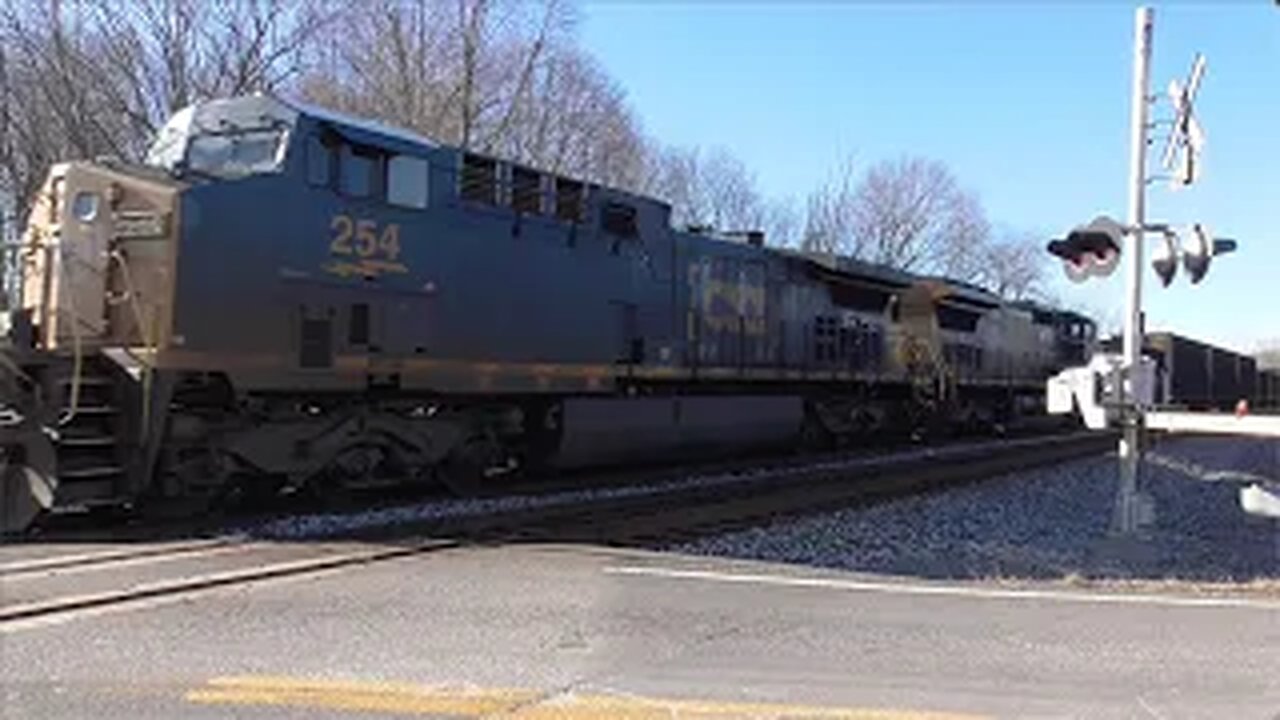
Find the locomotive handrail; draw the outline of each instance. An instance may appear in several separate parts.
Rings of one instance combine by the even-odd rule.
[[[121,276],[138,331],[149,359],[140,357],[127,348],[124,350],[142,366],[142,398],[150,398],[154,365],[153,361],[156,354],[157,345],[150,336],[148,325],[144,320],[144,316],[132,278],[127,259],[119,249],[113,249],[108,258],[115,261],[121,266]],[[140,434],[144,440],[149,427],[150,402],[144,401],[141,406]]]
[[[66,293],[68,309],[73,341],[73,366],[71,382],[71,395],[68,407],[62,416],[56,421],[59,427],[65,426],[74,420],[79,408],[83,369],[83,341],[79,315],[76,310],[73,287],[66,259],[67,252],[65,244],[57,243],[60,258],[58,263],[59,271],[68,286]]]
[[[15,241],[6,241],[0,240],[0,292],[0,308],[12,308],[21,305],[22,277],[19,257],[22,247],[22,243]]]

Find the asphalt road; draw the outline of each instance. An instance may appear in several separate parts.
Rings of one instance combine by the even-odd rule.
[[[1101,594],[1044,586],[1031,591],[970,584],[928,583],[790,566],[577,547],[511,546],[446,550],[361,568],[206,593],[198,597],[87,614],[55,623],[31,622],[0,635],[0,718],[233,718],[476,717],[521,718],[943,718],[947,717],[1126,718],[1280,718],[1280,598],[1217,599]]]

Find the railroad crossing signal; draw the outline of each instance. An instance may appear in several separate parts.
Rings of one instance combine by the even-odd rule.
[[[1088,224],[1074,229],[1063,239],[1055,239],[1048,244],[1047,248],[1050,253],[1062,259],[1067,276],[1074,282],[1082,282],[1091,277],[1106,277],[1114,271],[1119,261],[1123,239],[1126,231],[1124,227],[1110,217],[1100,216]]]
[[[1280,421],[1248,415],[1230,418],[1231,424],[1223,424],[1221,414],[1152,412],[1143,404],[1154,370],[1142,354],[1142,262],[1146,232],[1160,233],[1164,244],[1153,256],[1156,273],[1166,286],[1173,280],[1179,253],[1193,284],[1204,278],[1213,255],[1231,252],[1237,247],[1233,240],[1215,239],[1201,224],[1192,226],[1181,249],[1173,242],[1177,235],[1165,224],[1148,224],[1145,218],[1145,196],[1147,183],[1148,107],[1152,99],[1148,94],[1153,18],[1152,8],[1139,6],[1135,14],[1133,81],[1130,102],[1129,210],[1126,227],[1108,232],[1093,223],[1049,244],[1049,251],[1064,260],[1068,275],[1078,282],[1089,276],[1089,257],[1101,247],[1117,256],[1125,234],[1132,238],[1126,265],[1126,293],[1123,354],[1095,357],[1086,368],[1070,368],[1049,381],[1046,401],[1051,412],[1069,412],[1078,405],[1087,422],[1123,425],[1124,435],[1118,446],[1120,469],[1115,530],[1124,535],[1151,520],[1140,512],[1145,494],[1139,490],[1140,461],[1146,429],[1153,428],[1252,434],[1280,438]],[[1174,82],[1168,90],[1177,114],[1164,155],[1164,167],[1172,169],[1182,152],[1175,184],[1188,185],[1198,177],[1197,157],[1204,147],[1205,135],[1193,115],[1194,100],[1205,71],[1205,60],[1197,55],[1185,86]],[[1240,494],[1241,505],[1250,512],[1280,517],[1280,495],[1256,484]],[[1098,392],[1102,369],[1113,371],[1119,403],[1103,405]]]
[[[1199,157],[1205,142],[1205,133],[1193,115],[1193,103],[1205,71],[1206,61],[1202,55],[1196,55],[1187,83],[1183,86],[1175,79],[1168,85],[1168,94],[1175,111],[1173,127],[1166,143],[1162,164],[1166,170],[1172,173],[1171,184],[1173,188],[1189,185],[1199,176]]]
[[[1214,238],[1210,230],[1202,224],[1196,222],[1183,232],[1180,247],[1178,233],[1168,226],[1158,225],[1147,227],[1162,233],[1161,241],[1153,253],[1151,262],[1153,269],[1164,287],[1169,286],[1177,272],[1180,258],[1192,284],[1198,284],[1207,274],[1212,256],[1234,252],[1237,243],[1232,239]]]
[[[1180,258],[1183,267],[1187,273],[1192,284],[1198,284],[1207,274],[1212,257],[1232,252],[1236,249],[1236,240],[1213,237],[1211,231],[1201,223],[1194,223],[1182,233],[1179,246],[1179,235],[1173,228],[1163,225],[1150,225],[1147,229],[1161,232],[1161,241],[1153,253],[1151,262],[1153,269],[1164,287],[1168,287],[1176,274]]]
[[[1236,240],[1222,238],[1214,238],[1210,230],[1202,223],[1195,223],[1180,233],[1170,226],[1163,224],[1143,225],[1144,232],[1159,233],[1160,239],[1152,254],[1151,265],[1163,287],[1168,287],[1176,276],[1179,264],[1183,266],[1192,284],[1198,284],[1207,274],[1212,257],[1232,252],[1236,249]],[[1083,282],[1090,277],[1105,277],[1111,274],[1119,262],[1124,237],[1130,230],[1109,217],[1100,216],[1088,224],[1074,229],[1063,239],[1055,239],[1048,244],[1047,251],[1063,260],[1065,273],[1074,282]]]

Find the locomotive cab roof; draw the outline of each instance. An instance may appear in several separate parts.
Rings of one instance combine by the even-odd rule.
[[[446,145],[409,130],[307,103],[266,94],[257,94],[197,102],[176,112],[161,128],[147,155],[146,164],[177,175],[192,174],[226,179],[281,170],[292,132],[305,124],[304,132],[321,131],[351,145],[379,152],[432,156],[446,164],[458,163],[458,172],[464,176],[473,168],[493,182],[514,185],[518,177],[548,177],[548,186],[573,188],[591,217],[600,217],[607,231],[626,237],[669,228],[671,206],[661,200],[553,173],[468,149]],[[245,155],[253,155],[253,162],[228,163],[220,155],[217,164],[210,161],[211,154],[236,155],[238,146]],[[252,148],[244,141],[244,133],[260,133]],[[231,135],[237,135],[229,151],[226,146]],[[574,215],[580,223],[586,217]]]
[[[300,114],[324,124],[332,130],[360,144],[377,144],[389,150],[430,149],[438,147],[437,143],[417,133],[356,116],[293,100],[286,100],[270,94],[255,94],[201,101],[187,106],[175,112],[160,130],[148,154],[149,163],[163,165],[174,159],[167,154],[174,148],[174,142],[198,132],[215,132],[231,127],[243,128],[277,124],[293,128]]]

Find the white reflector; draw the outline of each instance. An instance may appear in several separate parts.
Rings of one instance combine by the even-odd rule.
[[[1243,510],[1250,514],[1276,518],[1280,518],[1280,497],[1257,483],[1240,489],[1239,494],[1240,503]]]
[[[1108,276],[1115,270],[1118,265],[1120,257],[1120,253],[1113,250],[1108,250],[1098,254],[1091,253],[1087,255],[1092,266],[1092,274],[1099,277],[1104,277]]]

